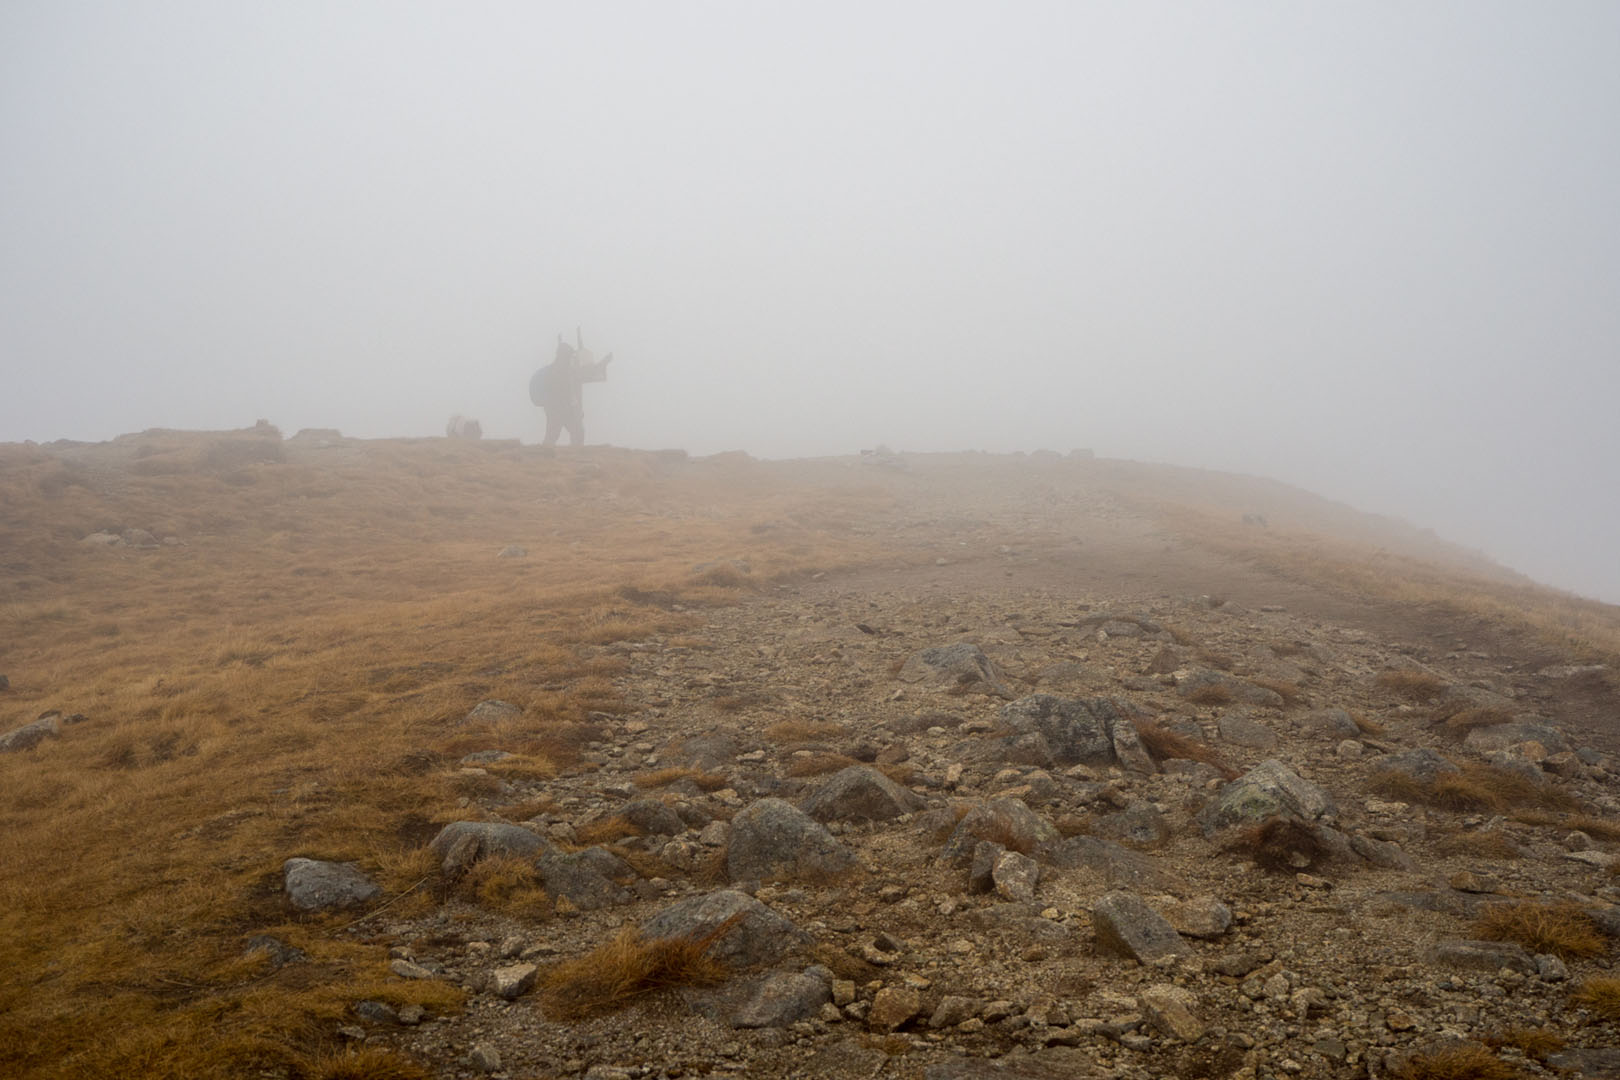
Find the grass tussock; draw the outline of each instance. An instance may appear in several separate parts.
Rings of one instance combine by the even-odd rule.
[[[728,786],[728,778],[723,774],[685,767],[666,767],[634,775],[633,781],[637,786],[648,790],[666,787],[682,781],[689,781],[705,792],[715,791]]]
[[[1230,654],[1210,649],[1200,649],[1197,654],[1197,659],[1206,666],[1224,672],[1231,672],[1237,665],[1237,659]]]
[[[836,724],[823,722],[801,721],[780,721],[766,728],[764,734],[767,739],[778,744],[789,745],[830,741],[844,736],[844,729]]]
[[[787,764],[784,771],[787,776],[800,778],[823,775],[834,772],[858,763],[854,758],[839,753],[810,753],[794,757]]]
[[[1584,981],[1571,996],[1570,1003],[1607,1020],[1620,1020],[1620,978],[1604,977],[1594,977]]]
[[[429,1080],[430,1073],[417,1063],[393,1051],[374,1047],[363,1047],[315,1059],[305,1072],[309,1080]]]
[[[1583,814],[1560,814],[1536,810],[1514,813],[1514,820],[1530,825],[1582,832],[1596,839],[1607,841],[1620,841],[1620,821]]]
[[[1145,750],[1156,763],[1172,759],[1198,761],[1214,767],[1229,781],[1240,774],[1229,765],[1211,745],[1201,740],[1191,738],[1172,731],[1151,720],[1138,720],[1133,722]]]
[[[679,986],[710,986],[723,982],[729,972],[724,964],[710,955],[710,948],[734,926],[740,915],[731,918],[699,938],[645,939],[634,928],[627,928],[611,941],[587,954],[555,965],[541,977],[539,994],[542,1006],[548,1015],[558,1020],[573,1021],[615,1011],[649,995]]]
[[[1443,773],[1426,782],[1402,773],[1386,771],[1374,774],[1369,781],[1370,790],[1387,797],[1460,813],[1504,813],[1518,809],[1534,808],[1572,810],[1579,804],[1573,797],[1550,783],[1540,783],[1518,772],[1480,763],[1467,763],[1456,773]]]
[[[1513,715],[1509,710],[1496,706],[1475,706],[1463,701],[1448,701],[1436,706],[1431,712],[1430,723],[1443,733],[1462,739],[1472,730],[1511,722]]]
[[[575,834],[576,842],[582,846],[609,844],[632,837],[639,837],[646,834],[646,830],[620,816],[615,815],[582,824],[577,828]]]
[[[1516,943],[1535,953],[1552,953],[1564,959],[1580,959],[1602,955],[1606,950],[1606,942],[1601,931],[1588,913],[1578,905],[1571,903],[1522,902],[1490,906],[1484,910],[1474,924],[1474,934],[1481,939]]]
[[[1233,694],[1229,687],[1219,683],[1210,683],[1197,687],[1186,696],[1186,700],[1196,705],[1209,706],[1221,706],[1230,705],[1234,699]]]
[[[1523,1073],[1496,1056],[1489,1048],[1477,1042],[1467,1042],[1416,1054],[1405,1061],[1393,1074],[1399,1080],[1517,1080]]]
[[[1445,830],[1437,836],[1436,853],[1446,856],[1502,861],[1518,860],[1525,856],[1525,852],[1513,839],[1500,829],[1490,829],[1477,831]]]
[[[488,911],[513,917],[536,919],[548,918],[552,912],[552,902],[544,887],[532,861],[506,856],[494,856],[480,859],[474,863],[458,884],[458,893]]]
[[[1382,671],[1375,679],[1375,685],[1397,697],[1417,704],[1430,704],[1444,694],[1449,685],[1445,680],[1426,672],[1408,669]]]
[[[1541,1060],[1564,1049],[1568,1043],[1560,1034],[1545,1028],[1513,1027],[1484,1038],[1484,1044],[1494,1049],[1513,1048],[1533,1059]]]
[[[1301,688],[1295,683],[1280,679],[1258,676],[1247,679],[1250,683],[1278,694],[1282,700],[1284,708],[1291,708],[1300,705],[1303,701]]]
[[[1240,830],[1226,846],[1226,850],[1250,858],[1259,868],[1276,872],[1292,873],[1307,870],[1318,864],[1327,854],[1315,829],[1305,823],[1291,818],[1273,817]]]
[[[1371,738],[1379,738],[1387,734],[1387,727],[1376,720],[1365,717],[1358,713],[1351,713],[1351,718],[1361,735]]]

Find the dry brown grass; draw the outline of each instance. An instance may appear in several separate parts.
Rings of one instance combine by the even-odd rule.
[[[1499,829],[1480,830],[1474,831],[1431,829],[1431,834],[1436,839],[1436,852],[1441,855],[1490,860],[1509,861],[1523,858],[1525,853],[1513,839]]]
[[[858,763],[854,758],[835,753],[811,753],[793,757],[783,770],[788,777],[805,777],[822,775],[834,772]]]
[[[801,721],[781,721],[766,728],[764,734],[767,739],[780,744],[789,745],[830,741],[842,737],[845,733],[843,728],[836,724],[823,722]]]
[[[1396,696],[1415,703],[1426,704],[1436,700],[1447,690],[1448,682],[1427,672],[1407,669],[1383,671],[1375,679],[1376,685]]]
[[[627,820],[621,816],[611,816],[580,825],[576,830],[575,837],[578,844],[587,846],[591,845],[608,844],[631,837],[645,836],[645,829]]]
[[[1432,806],[1459,813],[1482,812],[1502,813],[1521,808],[1539,807],[1548,809],[1571,810],[1578,804],[1572,796],[1550,783],[1540,784],[1517,772],[1480,763],[1463,764],[1460,772],[1441,774],[1431,781],[1421,781],[1405,774],[1390,772],[1375,773],[1369,780],[1369,788],[1375,792],[1395,799]]]
[[[704,986],[722,983],[729,972],[724,964],[708,954],[713,945],[734,926],[740,915],[732,917],[708,933],[695,939],[645,939],[634,928],[626,928],[614,939],[587,954],[558,964],[544,973],[540,981],[540,1001],[547,1014],[558,1020],[577,1020],[614,1011],[652,994],[679,986]]]
[[[1290,708],[1300,705],[1303,701],[1301,688],[1295,683],[1280,679],[1256,676],[1248,679],[1250,683],[1278,694],[1282,699],[1284,708]]]
[[[308,1080],[428,1080],[430,1073],[418,1064],[392,1051],[374,1047],[363,1047],[319,1058],[312,1062],[306,1071]]]
[[[1224,672],[1232,672],[1238,661],[1231,654],[1209,649],[1200,649],[1197,654],[1197,660],[1209,667]]]
[[[1467,1042],[1415,1054],[1400,1066],[1393,1074],[1399,1080],[1514,1080],[1523,1075],[1520,1071],[1500,1059],[1485,1046],[1475,1042]]]
[[[1186,698],[1190,703],[1206,706],[1221,706],[1231,704],[1234,699],[1230,688],[1220,683],[1211,683],[1196,687]]]
[[[1620,1020],[1620,978],[1604,977],[1593,977],[1582,982],[1570,999],[1571,1004],[1585,1009],[1606,1020]]]
[[[1234,779],[1239,773],[1222,759],[1218,752],[1208,743],[1178,734],[1151,720],[1139,720],[1133,722],[1144,748],[1156,763],[1176,759],[1202,762],[1215,768],[1227,779]]]
[[[1545,1028],[1514,1027],[1484,1038],[1485,1044],[1494,1049],[1509,1047],[1516,1049],[1528,1057],[1540,1060],[1565,1048],[1567,1042],[1560,1034]]]
[[[359,998],[455,1011],[462,992],[442,982],[390,979],[383,946],[354,944],[334,931],[365,913],[293,918],[280,893],[280,864],[293,854],[358,861],[404,914],[438,902],[419,845],[455,812],[457,797],[572,770],[596,729],[589,714],[623,709],[615,683],[628,661],[597,646],[689,638],[704,606],[736,602],[744,588],[718,574],[695,580],[690,567],[723,555],[747,560],[757,580],[896,559],[897,553],[818,521],[885,511],[885,496],[778,476],[752,481],[697,463],[672,468],[648,455],[606,450],[548,460],[514,444],[374,441],[313,454],[262,433],[150,433],[74,453],[100,458],[83,467],[46,448],[0,445],[0,666],[11,678],[0,725],[13,726],[49,708],[90,717],[34,751],[0,757],[0,971],[0,1074],[45,1080],[92,1075],[221,1079],[268,1070],[306,1074]],[[461,897],[498,910],[541,914],[544,895],[522,869],[485,860],[455,886]],[[82,548],[77,538],[117,522],[186,541],[153,550]],[[241,951],[252,933],[272,933],[309,952],[311,963],[274,971]],[[522,716],[493,724],[461,724],[470,706],[489,697],[519,704]],[[485,748],[518,754],[480,778],[457,776],[458,757]],[[760,513],[804,524],[760,534],[748,528]],[[494,557],[512,541],[530,550],[521,560]]]
[[[1436,706],[1431,713],[1429,721],[1446,734],[1461,738],[1466,736],[1470,730],[1511,722],[1513,714],[1504,708],[1492,706],[1474,706],[1462,701],[1448,701]]]
[[[1379,722],[1356,713],[1350,713],[1352,721],[1362,735],[1371,738],[1378,738],[1384,736],[1387,732],[1386,726]]]
[[[667,767],[638,774],[634,778],[634,783],[639,787],[646,789],[666,787],[683,780],[690,781],[703,791],[714,791],[725,787],[729,780],[724,774],[707,772],[702,770],[684,767]]]
[[[1516,943],[1535,953],[1552,953],[1566,959],[1587,958],[1603,954],[1606,950],[1606,942],[1601,931],[1588,913],[1578,905],[1570,903],[1521,902],[1488,906],[1474,923],[1474,934],[1481,939]]]
[[[1225,850],[1246,856],[1262,869],[1290,873],[1309,869],[1317,864],[1326,853],[1316,831],[1309,825],[1291,818],[1273,817],[1252,826],[1240,829],[1225,846]]]
[[[1583,814],[1563,814],[1533,810],[1514,813],[1513,818],[1522,823],[1542,827],[1581,831],[1596,839],[1608,841],[1620,840],[1620,821]]]

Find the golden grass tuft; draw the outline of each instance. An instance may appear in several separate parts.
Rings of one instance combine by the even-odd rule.
[[[1541,784],[1517,772],[1481,763],[1464,764],[1459,772],[1440,774],[1430,781],[1422,781],[1405,774],[1389,771],[1375,773],[1369,780],[1369,788],[1376,793],[1392,798],[1460,813],[1486,812],[1503,813],[1519,808],[1535,807],[1568,810],[1579,804],[1571,795],[1550,783]]]
[[[417,1063],[393,1051],[374,1047],[363,1047],[318,1058],[304,1071],[309,1080],[428,1080],[430,1073]]]
[[[632,837],[638,837],[646,834],[646,830],[622,817],[616,815],[583,824],[577,827],[575,834],[576,842],[584,846],[606,844]]]
[[[613,940],[584,955],[558,964],[541,975],[539,994],[544,1011],[556,1020],[573,1021],[611,1012],[658,992],[680,986],[707,986],[722,983],[729,973],[727,967],[708,953],[712,947],[741,917],[737,914],[699,938],[647,939],[628,926]]]
[[[1480,939],[1516,943],[1535,953],[1552,953],[1566,959],[1590,958],[1606,953],[1606,942],[1601,931],[1588,913],[1578,905],[1570,903],[1521,902],[1488,906],[1474,923],[1474,932]]]
[[[1522,1075],[1519,1070],[1500,1059],[1485,1046],[1473,1041],[1415,1054],[1404,1062],[1393,1074],[1399,1080],[1516,1080]]]
[[[715,791],[728,786],[728,779],[723,773],[716,773],[685,767],[667,767],[634,775],[633,781],[639,788],[648,789],[666,787],[681,781],[690,781],[703,791]]]
[[[1594,977],[1584,981],[1571,996],[1570,1003],[1587,1010],[1606,1020],[1620,1020],[1620,978],[1604,977]]]
[[[1356,726],[1361,735],[1371,738],[1379,738],[1387,733],[1387,728],[1381,723],[1357,713],[1351,713],[1352,721]]]
[[[514,917],[545,919],[552,914],[552,903],[532,861],[508,856],[492,856],[477,860],[458,884],[458,892],[488,911]]]
[[[1584,832],[1594,838],[1607,841],[1620,840],[1620,821],[1583,814],[1561,814],[1538,810],[1515,812],[1514,819],[1522,823],[1537,826]]]
[[[1444,702],[1434,708],[1430,716],[1430,722],[1442,732],[1459,738],[1464,737],[1472,730],[1510,722],[1513,718],[1513,713],[1506,709],[1495,706],[1476,706],[1460,700]]]
[[[1282,700],[1284,708],[1291,708],[1303,703],[1302,691],[1298,684],[1280,679],[1256,676],[1248,679],[1250,683],[1278,694]]]
[[[784,768],[785,775],[792,777],[805,777],[822,775],[834,772],[858,763],[855,759],[839,753],[812,753],[793,757]]]
[[[1233,779],[1240,774],[1229,765],[1211,745],[1201,740],[1191,738],[1172,731],[1151,720],[1138,720],[1133,722],[1145,750],[1156,763],[1174,759],[1198,761],[1214,767],[1227,779]]]
[[[1565,1048],[1567,1042],[1561,1035],[1545,1028],[1514,1027],[1484,1038],[1485,1045],[1496,1049],[1507,1047],[1516,1049],[1528,1057],[1540,1060]]]
[[[842,727],[834,723],[803,721],[781,721],[767,727],[764,732],[765,737],[773,742],[787,745],[830,741],[841,737],[846,733]]]
[[[1511,837],[1499,829],[1477,830],[1472,831],[1431,829],[1431,834],[1436,836],[1436,850],[1439,855],[1501,861],[1509,861],[1523,858],[1526,854]]]
[[[1407,669],[1383,671],[1375,679],[1376,685],[1398,697],[1420,704],[1427,704],[1439,698],[1446,690],[1449,684],[1437,676],[1425,672]]]

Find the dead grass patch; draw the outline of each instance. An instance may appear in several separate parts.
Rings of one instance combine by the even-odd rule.
[[[1251,684],[1276,693],[1282,699],[1284,708],[1292,708],[1302,703],[1302,689],[1295,683],[1275,678],[1255,676],[1248,679]]]
[[[801,721],[782,721],[766,727],[764,734],[766,738],[776,743],[789,745],[816,742],[824,742],[840,738],[844,733],[843,728],[836,724],[823,722]]]
[[[667,767],[634,775],[633,781],[637,786],[647,790],[666,787],[681,781],[689,781],[703,791],[710,792],[724,788],[729,782],[727,777],[723,774],[685,767]]]
[[[1231,672],[1237,665],[1237,659],[1230,654],[1216,650],[1206,649],[1200,649],[1196,654],[1199,661],[1209,667],[1224,672]]]
[[[1215,768],[1228,780],[1236,778],[1238,772],[1229,766],[1211,744],[1176,733],[1151,720],[1132,721],[1145,750],[1156,763],[1176,759],[1202,762]]]
[[[1573,809],[1578,804],[1572,796],[1549,783],[1540,783],[1518,772],[1480,763],[1469,762],[1458,772],[1440,774],[1430,781],[1423,781],[1406,774],[1388,771],[1376,773],[1369,779],[1369,788],[1379,794],[1402,801],[1418,803],[1460,813],[1490,812],[1504,813],[1517,808]]]
[[[1501,707],[1471,705],[1463,701],[1449,701],[1436,706],[1431,712],[1430,722],[1442,732],[1460,738],[1465,737],[1470,730],[1511,722],[1514,714]]]
[[[617,815],[579,825],[575,832],[576,842],[583,846],[608,844],[628,838],[647,835],[645,829]]]
[[[1545,811],[1532,810],[1514,813],[1514,820],[1529,825],[1584,832],[1594,838],[1606,841],[1620,841],[1620,821],[1583,814],[1558,814]]]
[[[430,1073],[417,1063],[393,1051],[374,1047],[364,1047],[318,1058],[306,1069],[309,1080],[428,1080]]]
[[[1398,1080],[1517,1080],[1522,1075],[1519,1070],[1498,1058],[1491,1050],[1479,1043],[1467,1042],[1415,1054],[1404,1062],[1394,1073]]]
[[[1315,829],[1303,822],[1291,818],[1273,817],[1255,825],[1240,829],[1225,846],[1225,850],[1248,857],[1259,867],[1270,871],[1291,873],[1310,869],[1324,857],[1326,852]]]
[[[1545,1028],[1513,1027],[1485,1038],[1483,1043],[1492,1048],[1511,1047],[1536,1060],[1543,1060],[1550,1055],[1564,1049],[1568,1043],[1560,1034]]]
[[[1483,911],[1474,924],[1474,932],[1480,939],[1516,943],[1535,953],[1553,953],[1565,959],[1579,959],[1602,955],[1606,950],[1606,943],[1601,931],[1588,913],[1578,905],[1571,903],[1550,904],[1535,902],[1492,905]]]
[[[766,706],[772,703],[775,699],[774,695],[762,692],[745,692],[747,693],[727,694],[714,697],[709,700],[709,705],[718,711],[725,713],[739,712],[745,709]]]
[[[1351,713],[1351,718],[1361,735],[1371,738],[1380,738],[1388,732],[1386,726],[1376,720],[1365,717],[1358,713]]]
[[[1408,669],[1382,671],[1375,679],[1375,685],[1402,699],[1419,704],[1431,703],[1444,694],[1449,685],[1445,680],[1426,672]]]
[[[697,938],[647,939],[630,927],[604,945],[583,956],[560,963],[544,973],[540,981],[540,1000],[546,1013],[557,1020],[573,1021],[615,1011],[649,995],[680,986],[707,986],[722,983],[728,975],[728,968],[708,952],[736,923],[741,915],[726,920],[713,930]]]
[[[1620,978],[1604,977],[1594,977],[1584,981],[1571,996],[1570,1002],[1608,1020],[1620,1020]]]
[[[1229,687],[1219,683],[1211,683],[1199,686],[1186,696],[1186,700],[1196,705],[1209,706],[1219,706],[1230,705],[1234,699],[1233,694]]]
[[[805,777],[822,775],[834,772],[858,763],[855,759],[839,753],[812,753],[792,758],[783,770],[788,777]]]
[[[1523,858],[1525,853],[1512,838],[1499,829],[1474,831],[1448,830],[1441,832],[1436,841],[1436,853],[1446,856],[1473,858],[1500,861],[1510,861]]]

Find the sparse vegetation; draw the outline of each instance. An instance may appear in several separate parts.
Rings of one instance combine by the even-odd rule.
[[[1568,1042],[1560,1035],[1546,1028],[1513,1027],[1485,1039],[1484,1044],[1494,1049],[1509,1047],[1516,1049],[1528,1057],[1542,1061],[1549,1055],[1564,1049]]]
[[[1460,738],[1465,737],[1470,730],[1510,722],[1514,715],[1504,708],[1493,706],[1474,706],[1460,700],[1444,702],[1435,707],[1431,714],[1430,721],[1444,733]]]
[[[1522,1075],[1520,1071],[1502,1060],[1481,1043],[1467,1042],[1415,1054],[1393,1073],[1400,1080],[1516,1080]]]
[[[726,786],[728,781],[725,775],[686,767],[668,767],[639,774],[633,780],[638,787],[649,789],[666,787],[681,781],[689,781],[703,791],[715,791]]]
[[[1202,762],[1215,768],[1227,779],[1234,779],[1239,773],[1224,761],[1216,750],[1206,742],[1179,734],[1152,720],[1135,720],[1134,725],[1145,750],[1154,761],[1159,762],[1176,759]]]
[[[1302,703],[1301,689],[1297,684],[1284,680],[1258,676],[1248,679],[1251,684],[1272,691],[1281,697],[1285,708],[1292,708]]]
[[[1231,704],[1234,699],[1233,694],[1229,687],[1220,683],[1209,683],[1194,688],[1187,696],[1187,700],[1193,704],[1205,706],[1222,706]]]
[[[1417,703],[1424,704],[1432,702],[1444,694],[1448,686],[1445,680],[1426,672],[1407,669],[1399,669],[1381,672],[1375,680],[1376,685],[1398,697]]]
[[[558,964],[544,974],[541,981],[541,1002],[547,1014],[557,1019],[576,1020],[620,1009],[636,1000],[673,987],[716,985],[729,975],[726,966],[708,953],[712,946],[734,926],[739,916],[734,916],[699,938],[645,939],[633,928],[626,928],[615,939],[585,955]]]
[[[844,730],[839,725],[821,722],[801,721],[781,721],[766,728],[764,733],[766,738],[779,744],[790,745],[830,741],[843,736]]]
[[[857,764],[856,760],[843,754],[831,753],[811,753],[794,756],[788,763],[784,771],[788,776],[795,777],[817,776],[838,771],[851,765]]]
[[[1259,868],[1279,872],[1294,873],[1312,868],[1324,857],[1325,850],[1315,828],[1294,818],[1273,817],[1255,825],[1241,829],[1227,845],[1227,850],[1249,857]]]
[[[1551,904],[1534,902],[1522,902],[1488,906],[1475,922],[1474,933],[1483,940],[1514,942],[1535,953],[1552,953],[1566,959],[1598,956],[1607,950],[1603,935],[1587,912],[1578,905],[1570,903]]]
[[[1536,781],[1517,771],[1470,761],[1457,772],[1443,772],[1427,782],[1403,773],[1387,771],[1373,774],[1368,783],[1371,789],[1390,798],[1432,806],[1456,812],[1486,812],[1501,813],[1518,808],[1536,807],[1569,810],[1576,806],[1572,797],[1556,787]]]
[[[1571,1004],[1584,1009],[1606,1020],[1620,1020],[1620,978],[1604,977],[1593,977],[1582,982],[1570,999]]]

